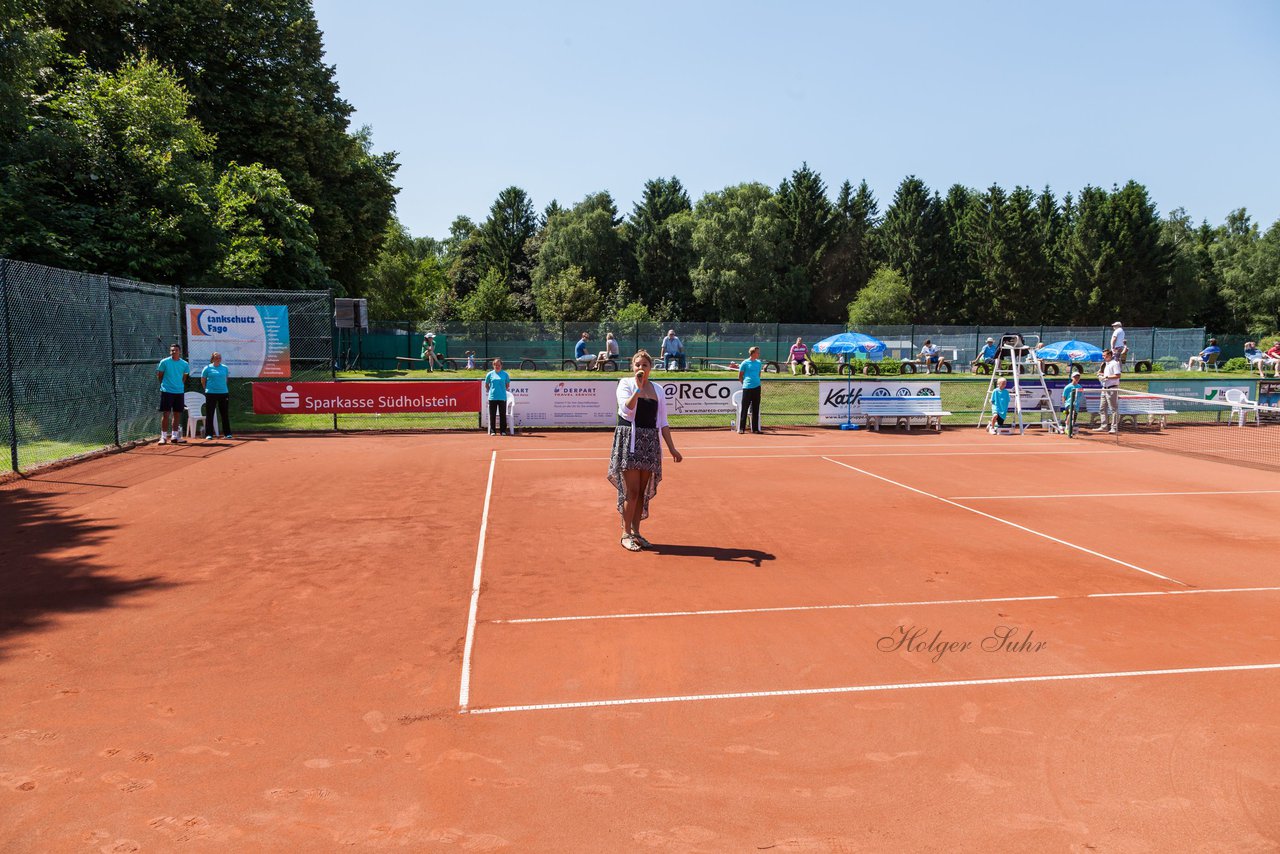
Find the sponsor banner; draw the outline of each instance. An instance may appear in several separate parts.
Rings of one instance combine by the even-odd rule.
[[[668,416],[730,413],[734,412],[732,398],[733,394],[742,388],[741,381],[734,380],[666,380],[659,383],[665,390],[666,407]]]
[[[1247,397],[1251,397],[1255,387],[1254,380],[1222,380],[1209,383],[1178,381],[1149,381],[1147,390],[1154,394],[1161,394],[1207,401],[1225,402],[1225,392],[1232,387],[1244,390]],[[1210,411],[1219,410],[1221,406],[1202,406],[1186,400],[1168,401],[1168,408],[1177,411]]]
[[[253,411],[258,414],[402,413],[477,412],[480,408],[480,384],[472,381],[424,382],[362,382],[327,382],[254,383],[252,387]]]
[[[612,426],[616,424],[616,381],[600,380],[566,381],[527,381],[513,380],[508,387],[508,393],[514,400],[514,424],[519,427],[591,427]],[[487,400],[481,406],[482,425],[488,428],[488,409]]]
[[[861,400],[867,398],[940,397],[940,382],[880,381],[855,381],[851,383],[832,381],[820,381],[819,386],[819,423],[827,424],[844,423],[850,415],[856,416],[862,413]]]
[[[288,306],[198,305],[186,305],[187,318],[187,357],[191,367],[191,375],[197,376],[209,362],[212,352],[219,352],[231,378],[266,377],[286,378],[291,376]]]
[[[1258,382],[1257,400],[1261,405],[1272,407],[1280,407],[1280,380],[1262,380]]]

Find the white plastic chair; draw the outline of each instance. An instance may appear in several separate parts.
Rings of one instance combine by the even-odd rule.
[[[196,427],[197,422],[204,426],[205,417],[202,413],[202,408],[206,402],[206,395],[196,392],[188,392],[183,395],[187,418],[187,434],[188,438],[197,436]]]
[[[732,424],[732,428],[734,432],[742,432],[741,427],[742,401],[744,392],[740,389],[732,393],[731,399],[734,409],[734,418]]]
[[[1246,422],[1247,407],[1250,403],[1244,390],[1239,388],[1230,388],[1225,391],[1224,398],[1231,407],[1230,421],[1235,423],[1237,415],[1239,416],[1238,426],[1244,427]]]
[[[506,408],[508,431],[508,435],[515,435],[516,430],[515,419],[515,410],[516,408],[514,396],[509,394],[506,403]]]

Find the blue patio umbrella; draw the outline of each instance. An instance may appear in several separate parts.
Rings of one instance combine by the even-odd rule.
[[[812,348],[814,352],[825,354],[842,354],[851,355],[861,358],[870,358],[874,361],[883,356],[887,349],[886,345],[882,341],[870,336],[855,332],[845,332],[828,337],[814,344]]]
[[[1037,358],[1043,361],[1076,362],[1100,362],[1104,361],[1102,350],[1097,346],[1077,340],[1068,340],[1046,344],[1043,348],[1037,348],[1034,353]]]

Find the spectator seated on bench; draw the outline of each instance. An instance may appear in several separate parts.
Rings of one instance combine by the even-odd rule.
[[[1250,341],[1245,344],[1244,351],[1244,356],[1248,362],[1250,371],[1256,369],[1260,377],[1264,377],[1266,368],[1271,367],[1275,369],[1276,375],[1280,377],[1280,356],[1272,359],[1258,348],[1255,342]],[[1271,349],[1280,349],[1279,343]]]
[[[993,338],[988,337],[984,346],[976,358],[970,362],[970,368],[975,372],[981,371],[985,373],[994,363],[998,348]]]
[[[859,403],[865,423],[872,429],[878,431],[885,419],[890,419],[893,424],[910,430],[912,418],[923,420],[926,427],[930,427],[938,431],[942,429],[941,418],[952,414],[943,410],[941,400],[936,397],[919,397],[887,398],[864,397]]]

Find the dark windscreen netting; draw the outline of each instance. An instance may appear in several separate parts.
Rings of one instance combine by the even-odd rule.
[[[4,273],[8,332],[10,398],[17,444],[18,468],[23,469],[108,447],[115,441],[110,319],[106,278],[19,262],[7,262]]]
[[[168,355],[169,345],[177,343],[185,349],[185,343],[180,340],[179,301],[176,288],[113,278],[109,281],[111,305],[111,318],[118,441],[127,442],[148,437],[158,430],[156,365]]]

